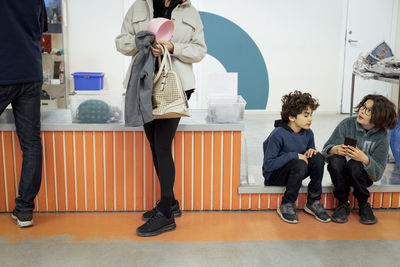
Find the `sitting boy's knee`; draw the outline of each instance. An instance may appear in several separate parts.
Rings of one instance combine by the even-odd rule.
[[[325,160],[324,156],[320,153],[316,153],[316,154],[312,156],[312,157],[308,159],[309,163],[314,164],[323,165],[325,164]]]
[[[293,159],[291,166],[293,171],[298,172],[304,172],[304,173],[308,170],[308,166],[306,162],[303,160],[299,159],[295,159],[294,161]]]
[[[362,172],[363,172],[364,169],[362,163],[358,161],[353,160],[349,160],[349,162],[347,164],[347,170],[350,175],[354,176],[354,174],[358,174]]]

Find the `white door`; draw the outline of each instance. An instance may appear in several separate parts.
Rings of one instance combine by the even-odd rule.
[[[352,76],[353,64],[357,59],[360,54],[365,55],[375,48],[379,43],[385,40],[394,51],[394,45],[397,17],[397,0],[348,0],[346,36],[344,65],[342,89],[341,113],[350,113],[351,84]],[[384,82],[372,80],[365,80],[356,76],[354,92],[354,99],[353,106],[357,105],[363,97],[368,94],[380,94],[390,98],[391,92],[391,85]]]

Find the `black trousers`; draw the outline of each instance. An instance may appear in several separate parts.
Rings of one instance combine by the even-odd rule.
[[[0,114],[11,103],[13,110],[13,114],[15,118],[16,131],[18,136],[23,157],[20,182],[19,183],[18,195],[15,200],[16,208],[21,211],[32,211],[34,208],[34,200],[40,188],[42,172],[42,147],[40,135],[40,129],[41,125],[40,118],[40,100],[42,85],[41,81],[35,82],[11,85],[0,85]]]
[[[172,141],[175,135],[180,119],[181,118],[173,118],[171,119],[156,119],[147,123],[143,126],[152,151],[153,161],[160,184],[161,192],[161,198],[169,198],[173,197],[173,190],[175,178],[175,167],[172,155]]]
[[[364,169],[362,163],[357,161],[351,160],[347,161],[345,156],[334,155],[328,158],[328,170],[330,174],[332,181],[334,185],[334,195],[340,202],[344,202],[348,201],[348,197],[350,192],[350,186],[353,186],[354,190],[353,193],[356,198],[361,205],[367,203],[370,193],[367,188],[372,185],[373,181],[369,179],[368,175]]]
[[[282,204],[289,203],[294,203],[297,199],[299,190],[302,184],[302,180],[309,176],[311,180],[308,186],[308,192],[307,201],[310,203],[321,200],[322,186],[322,181],[325,161],[323,156],[319,153],[308,159],[308,164],[304,161],[300,159],[291,160],[282,167],[271,174],[268,185],[282,186],[286,186],[286,190],[282,199]]]

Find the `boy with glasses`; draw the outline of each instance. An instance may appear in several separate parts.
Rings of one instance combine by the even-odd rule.
[[[334,187],[334,195],[339,201],[338,206],[331,217],[334,222],[341,223],[347,222],[350,211],[348,199],[351,185],[354,189],[353,193],[358,202],[360,219],[358,220],[363,224],[375,224],[377,220],[368,201],[370,194],[368,187],[381,178],[386,166],[389,146],[389,137],[386,129],[393,129],[397,124],[397,117],[395,105],[383,96],[379,95],[366,95],[356,108],[357,116],[347,118],[338,124],[334,131],[324,146],[322,153],[326,157],[328,164],[328,168]],[[346,143],[345,139],[349,140],[353,139],[356,143],[351,145]]]

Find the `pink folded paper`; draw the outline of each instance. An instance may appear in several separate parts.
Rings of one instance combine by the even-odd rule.
[[[173,34],[174,30],[174,25],[173,21],[168,19],[159,17],[160,18],[154,18],[150,21],[148,25],[147,30],[154,33],[156,37],[157,40],[162,40],[169,41],[171,38]]]

